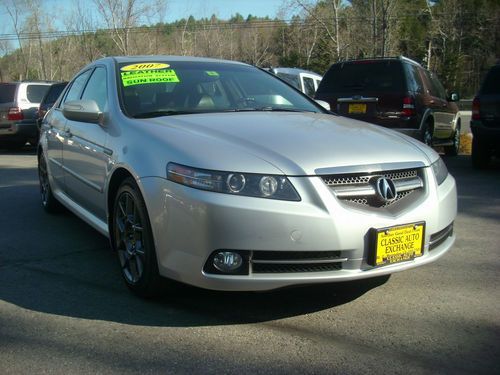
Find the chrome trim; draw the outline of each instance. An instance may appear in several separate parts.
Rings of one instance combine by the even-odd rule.
[[[387,171],[410,169],[417,169],[430,166],[420,161],[418,162],[411,162],[389,163],[375,164],[352,166],[335,167],[321,168],[315,170],[316,175],[320,177],[323,175],[344,174],[363,173],[379,173]]]
[[[354,96],[352,97],[338,98],[337,101],[339,103],[345,103],[362,102],[377,103],[379,99],[380,98],[374,97],[368,97],[358,96]]]
[[[445,239],[450,236],[453,231],[453,223],[449,225],[449,226],[445,228],[440,232],[435,233],[431,235],[431,239],[432,239],[429,243],[429,248],[431,249],[435,244],[439,243]],[[433,236],[437,236],[438,237],[433,238]]]
[[[329,186],[335,193],[337,197],[341,198],[352,197],[352,198],[366,196],[373,196],[377,195],[375,188],[370,184],[360,184],[357,186],[350,185],[342,186]],[[396,190],[398,194],[402,192],[418,189],[424,186],[423,182],[421,178],[417,176],[418,177],[397,180],[393,180]]]
[[[417,176],[416,178],[408,178],[404,179],[396,180],[393,181],[396,187],[397,193],[401,192],[418,189],[423,187],[424,186],[423,182],[421,178]]]

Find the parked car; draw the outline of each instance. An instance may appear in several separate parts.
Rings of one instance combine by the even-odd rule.
[[[270,74],[243,63],[189,57],[150,56],[103,58],[83,68],[73,79],[43,120],[38,153],[38,165],[42,206],[50,213],[62,204],[110,239],[113,248],[117,253],[123,278],[130,289],[141,296],[155,294],[162,277],[205,288],[220,290],[267,290],[294,285],[353,280],[385,275],[423,265],[436,260],[448,251],[454,242],[453,225],[457,209],[455,181],[436,152],[422,143],[400,134],[351,119],[330,114],[319,105]]]
[[[59,96],[62,92],[66,86],[68,82],[62,82],[60,83],[56,83],[52,84],[47,92],[43,98],[36,113],[36,119],[35,119],[38,129],[40,129],[42,120],[46,113],[54,104]]]
[[[43,97],[49,89],[51,83],[46,81],[24,81],[22,82],[0,83],[0,147],[4,147],[13,149],[23,147],[28,141],[35,146],[38,140],[38,132],[35,120],[37,109]]]
[[[429,71],[413,60],[403,57],[381,58],[354,60],[333,64],[323,78],[315,97],[330,103],[332,110],[344,116],[354,118],[397,130],[418,139],[431,146],[443,146],[447,155],[457,155],[460,145],[460,133],[461,123],[458,107],[455,102],[459,99],[457,92],[448,95],[435,74]]]
[[[484,168],[489,164],[490,160],[493,155],[500,157],[500,65],[494,65],[488,72],[483,82],[479,91],[473,101],[472,107],[471,130],[473,134],[472,155],[472,162],[474,167],[479,168]]]
[[[322,79],[322,76],[314,72],[296,68],[292,68],[276,67],[274,68],[269,68],[268,72],[269,71],[288,83],[301,91],[311,97],[313,97]]]

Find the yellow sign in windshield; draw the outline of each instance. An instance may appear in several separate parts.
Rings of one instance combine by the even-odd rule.
[[[169,68],[170,66],[169,64],[163,63],[136,63],[138,64],[133,64],[125,66],[121,68],[121,71],[134,71],[153,70]]]
[[[121,77],[123,86],[126,87],[136,85],[148,84],[161,83],[176,83],[180,82],[180,81],[176,73],[173,69],[164,69],[160,70],[155,70],[133,71],[129,71],[121,72]]]

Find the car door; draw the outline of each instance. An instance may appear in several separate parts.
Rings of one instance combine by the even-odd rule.
[[[66,125],[67,121],[62,112],[62,107],[65,101],[70,101],[79,98],[86,82],[92,70],[87,70],[75,78],[64,95],[64,99],[57,103],[53,109],[47,116],[42,124],[42,128],[45,132],[47,143],[47,152],[51,177],[54,184],[53,189],[66,191],[64,179],[63,164],[63,146],[67,141]]]
[[[72,200],[103,221],[106,219],[106,204],[104,190],[109,156],[106,148],[107,132],[105,127],[98,124],[67,120],[66,125],[67,140],[63,148],[63,154],[66,190],[68,195]],[[97,65],[93,71],[79,99],[86,100],[94,100],[98,105],[101,112],[106,113],[108,100],[107,80],[106,67]]]
[[[455,120],[457,111],[456,104],[448,100],[448,96],[444,88],[436,76],[432,73],[433,86],[437,88],[438,93],[440,100],[440,114],[441,118],[439,122],[439,127],[435,128],[434,136],[437,138],[449,138],[453,135],[455,128]]]
[[[448,136],[453,118],[450,119],[450,114],[448,110],[448,103],[444,89],[437,79],[434,74],[427,71],[425,71],[425,82],[427,94],[425,100],[425,105],[429,107],[433,112],[434,124],[434,130],[433,137],[438,138],[446,137]]]

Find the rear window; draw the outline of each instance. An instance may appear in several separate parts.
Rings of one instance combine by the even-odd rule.
[[[0,84],[0,103],[6,103],[13,102],[15,97],[16,85],[14,84]]]
[[[327,94],[334,93],[339,93],[343,95],[352,94],[350,95],[362,94],[365,92],[398,92],[405,91],[404,76],[402,65],[399,61],[358,61],[360,62],[342,63],[333,65],[326,74],[321,83],[318,92]]]
[[[487,95],[496,95],[500,94],[500,66],[494,66],[488,73],[483,84],[483,86],[481,90],[481,93]]]
[[[41,85],[31,84],[27,86],[27,98],[29,102],[34,103],[40,103],[50,87],[51,86],[45,85]]]

